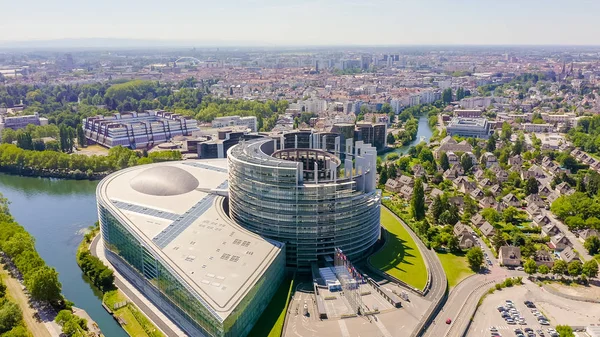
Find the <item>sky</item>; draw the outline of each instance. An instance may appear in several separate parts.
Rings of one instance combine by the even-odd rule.
[[[182,41],[192,41],[208,45],[258,45],[262,46],[315,45],[504,45],[600,45],[600,0],[346,0],[211,0],[180,0],[176,1],[154,0],[54,0],[0,0],[0,7],[3,13],[0,23],[0,41],[16,41],[97,38],[107,38]]]

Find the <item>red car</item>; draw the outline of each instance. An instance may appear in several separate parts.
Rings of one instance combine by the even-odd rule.
[[[451,324],[452,321],[449,317],[446,321],[446,324]]]

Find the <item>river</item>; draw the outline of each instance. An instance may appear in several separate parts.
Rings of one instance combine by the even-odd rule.
[[[385,160],[389,154],[396,153],[401,155],[407,152],[410,147],[418,144],[422,141],[428,143],[434,131],[430,127],[428,121],[428,116],[424,114],[419,117],[418,128],[417,134],[415,139],[407,145],[400,147],[394,149],[394,150],[384,153],[378,156],[383,160]]]
[[[64,295],[78,307],[84,309],[95,320],[105,336],[110,337],[128,337],[124,331],[103,308],[101,304],[101,292],[94,290],[84,277],[76,262],[76,250],[83,237],[83,231],[97,221],[97,213],[95,197],[95,189],[98,182],[25,177],[0,174],[0,191],[10,202],[10,210],[15,219],[36,239],[36,248],[43,259],[58,271]]]

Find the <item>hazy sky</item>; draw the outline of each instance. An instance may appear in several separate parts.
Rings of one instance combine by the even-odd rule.
[[[225,44],[282,45],[300,45],[357,44],[363,45],[400,44],[577,44],[600,45],[600,0],[351,0],[211,0],[181,0],[177,1],[153,0],[54,0],[0,0],[0,8],[3,14],[0,23],[0,41],[38,40],[72,38],[116,38],[188,40]]]

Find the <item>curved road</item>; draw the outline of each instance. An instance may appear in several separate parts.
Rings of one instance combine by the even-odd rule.
[[[122,282],[119,278],[115,276],[115,280],[114,282],[117,287],[155,324],[159,327],[158,328],[168,336],[177,337],[178,335],[166,324],[142,301]],[[90,251],[92,255],[96,256],[96,248],[100,237],[99,233],[93,240],[90,246]]]

